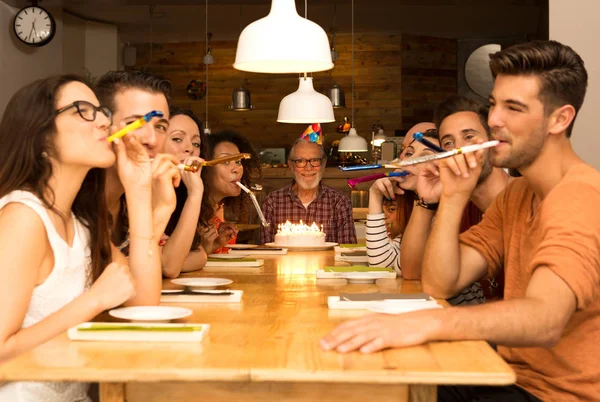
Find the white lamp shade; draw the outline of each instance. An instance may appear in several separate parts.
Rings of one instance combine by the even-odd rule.
[[[366,140],[357,134],[356,128],[351,128],[347,136],[341,139],[338,148],[338,152],[364,152],[368,151],[368,145]]]
[[[335,120],[332,103],[328,97],[315,91],[313,85],[313,77],[299,77],[300,84],[297,91],[284,97],[280,104],[277,121],[281,123],[301,123],[305,124],[334,122]]]
[[[372,145],[379,147],[384,142],[388,139],[387,138],[384,134],[383,129],[379,129],[378,132],[377,136],[376,134],[373,140]]]
[[[271,10],[267,16],[248,25],[242,32],[239,37],[234,68],[243,71],[265,73],[297,73],[324,71],[334,68],[332,60],[328,38],[326,32],[317,24],[298,15],[294,0],[272,0]]]

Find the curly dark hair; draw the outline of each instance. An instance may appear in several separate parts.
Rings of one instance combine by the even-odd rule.
[[[184,115],[192,119],[196,124],[200,133],[200,157],[204,159],[208,159],[208,150],[207,137],[204,133],[204,124],[191,110],[183,109],[173,105],[170,109],[170,119],[178,115]],[[186,186],[182,181],[178,187],[175,190],[177,201],[176,207],[169,221],[165,230],[165,233],[170,236],[175,229],[178,223],[188,195]],[[197,229],[192,242],[191,250],[198,250],[200,245],[201,238],[199,232],[201,228],[206,226],[208,222],[203,222],[201,215],[197,225]]]
[[[217,145],[221,143],[228,142],[236,145],[241,153],[247,153],[251,154],[251,159],[242,160],[242,165],[244,169],[240,182],[249,188],[251,179],[257,179],[261,177],[261,170],[259,158],[256,152],[248,140],[244,136],[234,131],[226,130],[207,136],[208,150],[208,159],[214,158],[214,151]],[[212,173],[212,167],[207,167],[202,169],[202,177],[205,189],[203,197],[200,217],[202,226],[208,227],[216,212],[216,207],[211,200],[211,190],[208,178]],[[248,208],[251,201],[248,194],[242,191],[240,195],[236,197],[227,197],[219,202],[230,211],[232,215],[237,216],[242,220],[248,218]]]

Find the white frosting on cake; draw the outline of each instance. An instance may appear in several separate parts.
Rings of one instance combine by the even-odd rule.
[[[299,224],[294,224],[286,220],[286,223],[278,225],[278,229],[274,239],[276,246],[295,246],[304,247],[321,246],[325,244],[326,234],[314,223],[310,226],[306,225],[301,220]]]

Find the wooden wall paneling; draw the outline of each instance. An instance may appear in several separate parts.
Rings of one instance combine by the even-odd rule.
[[[387,135],[392,135],[395,129],[406,129],[418,122],[431,119],[434,106],[448,96],[456,93],[456,40],[429,37],[382,34],[357,34],[355,38],[355,123],[358,133],[370,141],[372,124],[378,122],[384,126]],[[209,123],[214,132],[224,129],[233,129],[247,136],[256,148],[287,148],[305,130],[305,125],[283,124],[276,122],[280,100],[298,88],[298,74],[270,74],[242,73],[232,68],[237,42],[233,41],[212,41],[211,47],[216,63],[209,66]],[[201,62],[206,49],[203,42],[153,44],[151,61],[148,44],[137,44],[137,68],[144,68],[148,71],[168,78],[174,84],[173,99],[174,104],[191,109],[203,120],[205,119],[205,99],[197,101],[189,99],[186,94],[186,85],[192,79],[205,81],[205,65]],[[336,123],[323,124],[326,148],[344,136],[335,130],[345,117],[351,120],[351,35],[338,34],[336,47],[340,55],[333,70],[314,74],[314,90],[323,93],[335,82],[345,91],[347,108],[335,110]],[[229,110],[232,92],[243,83],[250,91],[254,110],[250,112],[234,112]]]

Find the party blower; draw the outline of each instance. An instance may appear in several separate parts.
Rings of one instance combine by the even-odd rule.
[[[194,173],[198,171],[200,167],[212,166],[224,163],[247,159],[251,159],[251,154],[247,153],[240,153],[238,154],[230,155],[203,162],[197,161],[192,162],[190,165],[183,164],[179,164],[177,167],[186,171],[189,171]]]
[[[348,180],[348,184],[350,188],[354,189],[357,184],[365,182],[377,180],[381,178],[388,177],[402,177],[407,176],[410,172],[402,171],[403,172],[398,172],[380,173],[356,178]]]
[[[108,137],[108,142],[113,142],[116,138],[120,138],[133,131],[140,128],[148,122],[155,117],[163,117],[164,115],[162,112],[154,110],[146,114],[142,117],[125,126],[125,127]]]
[[[235,184],[237,185],[250,196],[252,202],[257,212],[259,218],[261,222],[264,227],[269,227],[270,223],[266,221],[266,219],[258,202],[256,196],[253,191],[248,188],[238,181]],[[258,188],[262,189],[262,186],[258,185],[257,186],[256,188]]]
[[[434,151],[439,153],[446,152],[446,150],[435,144],[431,142],[424,137],[423,133],[419,132],[415,132],[413,136],[414,140],[415,140],[420,143]]]
[[[423,156],[414,158],[406,159],[396,163],[386,164],[384,168],[396,169],[437,160],[447,158],[456,155],[468,153],[497,146],[500,142],[496,140],[485,142],[480,144],[470,145],[455,149],[450,151]]]

